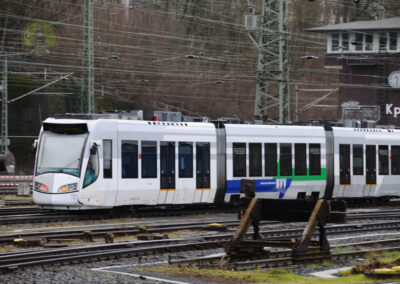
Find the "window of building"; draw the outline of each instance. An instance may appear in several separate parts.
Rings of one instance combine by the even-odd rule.
[[[359,144],[355,144],[357,145],[353,145],[353,175],[363,175],[363,171],[364,167],[363,162],[363,145]]]
[[[307,161],[306,144],[295,144],[295,175],[298,176],[303,176],[307,175]]]
[[[355,50],[357,51],[361,51],[363,50],[364,34],[362,33],[356,33],[355,36],[356,43],[355,44]]]
[[[122,178],[138,178],[138,142],[136,141],[122,141],[121,161],[122,163]]]
[[[365,50],[368,51],[372,51],[373,49],[373,34],[366,34],[365,37]]]
[[[382,51],[386,51],[387,49],[387,34],[386,32],[383,32],[379,33],[379,50]]]
[[[193,176],[193,147],[192,143],[186,143],[180,142],[179,145],[179,177],[182,178],[192,178]]]
[[[268,176],[277,176],[277,144],[275,143],[268,143],[266,144],[265,145],[265,175]]]
[[[382,175],[388,175],[389,173],[389,163],[388,154],[389,156],[388,146],[384,145],[379,145],[378,153],[379,155],[379,174]]]
[[[400,146],[391,146],[391,171],[392,175],[400,175]]]
[[[142,178],[157,178],[157,142],[155,141],[142,141],[141,151],[142,159]]]
[[[103,177],[106,178],[112,178],[112,140],[103,140]]]
[[[389,46],[390,50],[397,50],[397,32],[390,32],[389,35]]]
[[[262,158],[261,147],[261,143],[250,143],[249,146],[249,174],[251,177],[260,176],[262,175]]]
[[[286,143],[282,143],[284,144],[280,144],[280,176],[292,176],[292,144]]]
[[[321,153],[320,144],[309,144],[309,175],[321,175]]]
[[[348,51],[349,49],[349,34],[347,33],[342,33],[342,51]]]
[[[246,177],[246,143],[233,143],[233,176],[236,177]]]
[[[339,49],[339,35],[341,34],[337,33],[333,33],[332,36],[332,51],[338,51]]]

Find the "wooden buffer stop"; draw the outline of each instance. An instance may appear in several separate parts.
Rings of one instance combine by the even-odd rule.
[[[330,256],[330,247],[324,226],[328,223],[344,223],[346,216],[346,205],[345,201],[340,201],[327,199],[309,200],[300,200],[266,199],[254,198],[255,181],[251,180],[242,180],[241,192],[247,196],[240,200],[241,214],[241,222],[234,236],[228,243],[225,250],[229,259],[257,258],[268,256],[263,247],[276,247],[292,249],[293,259],[304,259],[309,257],[326,256]],[[261,220],[288,222],[307,222],[300,239],[288,238],[271,238],[263,239],[259,234],[258,226]],[[253,240],[244,238],[250,225],[254,228]],[[319,228],[319,236],[318,241],[311,240],[318,226]]]

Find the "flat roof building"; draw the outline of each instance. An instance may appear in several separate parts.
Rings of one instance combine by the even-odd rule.
[[[354,109],[358,106],[370,106],[380,111],[376,119],[378,124],[390,124],[400,127],[400,17],[372,21],[360,21],[331,25],[308,29],[307,31],[327,34],[327,47],[325,61],[325,67],[339,69],[340,77],[338,117],[347,118],[342,110],[352,104]],[[354,111],[355,119],[361,119],[366,118],[372,121],[374,116],[364,117],[362,112]]]

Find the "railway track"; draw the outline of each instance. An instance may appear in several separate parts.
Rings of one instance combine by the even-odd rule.
[[[388,209],[390,210],[374,211],[370,212],[358,211],[349,212],[346,217],[347,222],[348,221],[355,220],[376,219],[388,219],[399,218],[400,216],[400,210],[398,209]]]
[[[28,199],[24,200],[26,199],[17,200],[19,199],[15,199],[13,200],[5,200],[5,206],[11,207],[12,206],[31,206],[37,208],[39,207],[35,206],[33,205],[35,205],[33,201],[34,200]]]
[[[93,238],[102,238],[111,233],[115,236],[131,236],[143,233],[153,234],[156,233],[162,233],[183,230],[208,230],[207,225],[213,222],[216,222],[227,227],[232,227],[230,233],[220,233],[215,236],[203,236],[204,239],[211,240],[216,240],[227,241],[233,236],[233,232],[239,224],[239,221],[232,219],[220,221],[209,220],[200,222],[199,221],[182,223],[173,223],[163,224],[157,223],[143,226],[122,224],[99,228],[88,228],[76,230],[62,230],[46,232],[36,232],[9,234],[0,236],[0,244],[12,244],[16,238],[29,239],[43,239],[42,244],[53,240],[72,239],[82,239],[85,234],[89,231]],[[330,226],[326,227],[326,232],[330,235],[371,232],[375,231],[400,230],[400,221],[392,221],[390,222],[383,222],[364,224],[351,224]],[[303,232],[303,228],[297,229],[273,230],[265,230],[260,232],[263,238],[298,238]],[[264,227],[270,224],[276,224],[276,222],[264,222],[260,225]]]
[[[0,218],[4,217],[20,215],[30,214],[34,214],[47,213],[51,211],[39,209],[36,207],[22,207],[14,208],[16,207],[12,207],[10,208],[0,208]]]
[[[343,245],[332,246],[333,251],[336,247],[337,248],[370,247],[370,249],[362,249],[339,253],[333,253],[329,254],[325,253],[311,252],[301,257],[293,257],[291,250],[285,250],[266,252],[266,258],[253,260],[227,261],[225,266],[227,269],[240,270],[246,270],[263,269],[277,267],[292,267],[300,265],[305,262],[313,262],[325,259],[336,260],[349,260],[360,257],[370,253],[375,253],[393,251],[400,251],[400,246],[398,246],[400,239],[391,239],[389,240],[385,240],[369,242],[360,242]],[[217,267],[221,264],[221,259],[225,254],[224,253],[216,255],[196,258],[172,260],[168,261],[169,265],[178,265],[182,267],[188,267],[194,265],[199,268],[210,268]],[[376,248],[375,246],[380,246],[380,248]]]
[[[0,254],[0,270],[4,273],[12,270],[29,266],[40,265],[74,264],[107,260],[131,257],[138,257],[153,254],[173,253],[182,251],[205,250],[219,248],[225,245],[225,241],[217,240],[202,240],[175,239],[171,240],[160,240],[144,242],[127,242],[115,244],[107,244],[90,246],[22,252],[6,253]],[[400,250],[400,247],[392,247],[399,244],[400,239],[392,239],[378,241],[353,243],[346,245],[340,245],[340,247],[353,247],[388,246],[385,248],[362,250],[340,253],[334,253],[330,255],[310,254],[303,257],[294,259],[291,255],[291,251],[287,250],[271,252],[268,254],[268,258],[264,259],[232,262],[228,264],[229,268],[240,270],[293,265],[300,262],[305,262],[314,261],[318,258],[332,258],[336,259],[351,258],[357,257],[373,251],[377,251]],[[221,255],[212,257],[195,259],[175,260],[170,260],[170,264],[189,265],[196,264],[198,267],[213,266],[221,259]]]
[[[169,209],[161,208],[144,208],[133,213],[128,211],[123,211],[117,212],[109,210],[72,211],[54,211],[37,209],[35,210],[31,208],[32,212],[26,209],[13,209],[0,209],[0,225],[21,224],[60,222],[94,220],[103,220],[117,218],[135,217],[136,218],[147,217],[186,216],[200,214],[208,214],[231,213],[236,211],[236,209],[225,206],[223,207],[201,208],[167,208]]]
[[[235,208],[224,206],[225,207],[202,208],[144,208],[133,213],[126,211],[122,211],[118,212],[107,210],[79,211],[54,211],[39,209],[34,207],[22,208],[6,208],[0,209],[0,225],[44,223],[50,223],[76,221],[101,220],[105,220],[117,218],[124,218],[135,217],[139,218],[146,217],[186,216],[198,214],[207,214],[230,213],[236,212]],[[393,219],[400,219],[400,210],[396,209],[369,212],[361,211],[348,211],[346,219],[348,221],[365,220],[373,220],[384,219],[388,220]]]
[[[45,239],[44,243],[54,240],[73,239],[82,239],[83,236],[89,232],[93,238],[103,238],[108,234],[112,234],[117,237],[120,236],[131,236],[145,233],[147,234],[162,233],[183,230],[207,230],[207,225],[218,220],[209,219],[204,221],[185,222],[185,224],[179,223],[157,223],[139,226],[135,224],[133,225],[122,224],[114,225],[110,225],[106,227],[88,229],[88,228],[77,230],[63,230],[47,232],[20,233],[14,234],[0,235],[0,244],[13,244],[15,238],[30,239],[39,239],[37,238]],[[236,220],[231,219],[224,221],[219,220],[218,223],[224,226],[237,227],[240,222]]]
[[[193,250],[202,250],[220,248],[224,246],[228,240],[232,238],[233,233],[222,233],[213,235],[199,235],[187,238],[144,241],[131,241],[112,244],[92,244],[89,246],[82,246],[47,249],[33,250],[18,252],[4,253],[0,254],[0,270],[6,271],[17,268],[41,264],[70,263],[105,260],[109,259],[125,257],[140,256],[150,254],[159,254]],[[330,226],[326,228],[329,235],[358,234],[366,232],[396,229],[400,228],[400,222],[381,222],[374,224]],[[270,253],[268,260],[257,260],[252,263],[252,267],[265,267],[282,265],[278,263],[286,262],[289,263],[294,260],[289,254],[292,251],[279,251]],[[148,226],[151,232],[161,232],[181,230],[189,230],[202,229],[207,222],[197,222],[190,224],[171,224]],[[286,238],[290,237],[297,238],[302,234],[302,229],[266,231],[261,232],[262,238]],[[371,246],[380,245],[384,245],[388,246],[399,243],[400,239],[391,239],[370,242],[356,243],[351,244],[351,246],[367,245]],[[63,232],[65,235],[53,235],[54,238],[66,237],[70,237],[74,234],[79,234],[82,232]],[[130,233],[138,233],[137,228],[123,228],[119,233],[124,234],[128,231]],[[236,226],[238,223],[232,220],[227,220],[223,223],[228,226]],[[310,260],[310,258],[325,257],[317,254],[305,256],[304,261]],[[111,231],[103,229],[99,229],[96,234],[101,235]],[[239,261],[233,269],[242,269]],[[3,238],[1,242],[5,243],[7,239]],[[9,236],[9,238],[13,237],[17,237],[17,235]],[[52,232],[46,236],[51,237]],[[118,235],[118,230],[113,229]],[[246,236],[250,237],[251,233]]]
[[[43,264],[70,263],[74,264],[79,262],[98,261],[109,259],[129,257],[140,256],[152,254],[159,254],[167,252],[175,252],[191,250],[202,250],[219,247],[225,243],[220,241],[209,242],[201,241],[195,241],[175,239],[176,240],[161,240],[142,242],[127,242],[115,244],[106,244],[91,246],[44,250],[39,250],[27,252],[20,252],[0,254],[0,270],[5,271],[27,266]]]

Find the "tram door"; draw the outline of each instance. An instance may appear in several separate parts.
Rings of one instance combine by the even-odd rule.
[[[370,196],[373,189],[374,188],[370,188],[376,186],[376,146],[374,145],[366,145],[366,185],[369,190],[369,192]]]
[[[196,203],[202,202],[206,202],[210,191],[210,143],[196,143],[196,191],[194,201]]]
[[[158,203],[161,204],[168,204],[172,203],[174,199],[175,189],[175,142],[160,142],[160,191]]]
[[[343,193],[339,196],[346,197],[344,196],[349,196],[350,192],[346,192],[350,190],[350,188],[346,187],[351,185],[350,164],[350,145],[346,144],[342,144],[340,145],[339,146],[339,156],[340,162],[339,160],[340,174],[340,191]]]

